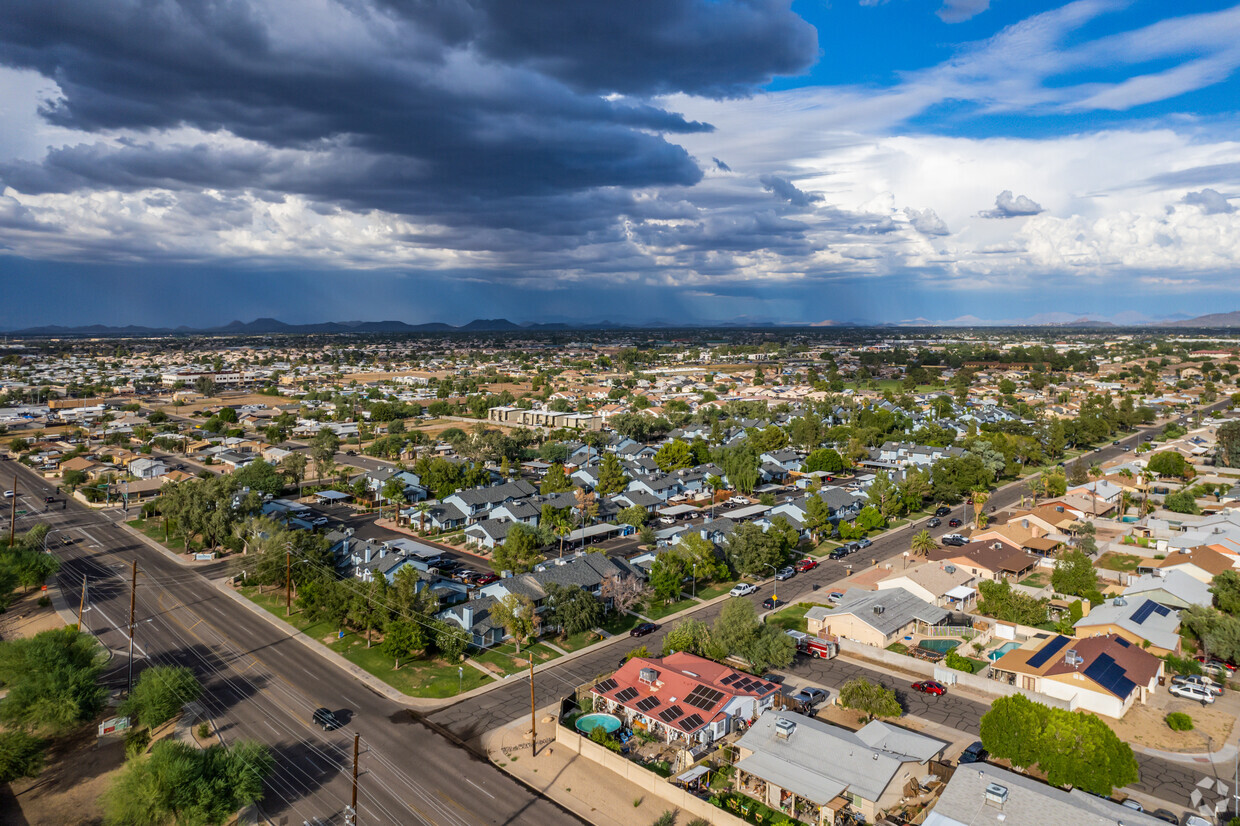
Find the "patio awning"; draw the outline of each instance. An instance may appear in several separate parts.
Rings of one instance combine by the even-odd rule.
[[[709,766],[697,766],[675,777],[675,781],[687,784],[701,777],[710,771]]]
[[[952,599],[959,600],[966,600],[976,593],[976,590],[968,586],[960,585],[953,588],[946,592],[946,596]]]

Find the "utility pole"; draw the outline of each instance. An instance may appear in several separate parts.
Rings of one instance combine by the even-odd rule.
[[[78,621],[78,630],[83,631],[83,622],[84,610],[87,594],[87,578],[84,573],[83,578],[82,593],[79,610]]]
[[[354,737],[353,760],[352,782],[351,807],[353,817],[351,826],[356,826],[357,822],[357,801],[358,779],[359,747],[360,735],[355,733]]]
[[[128,675],[128,694],[132,694],[133,680],[133,671],[136,599],[136,586],[138,570],[138,563],[135,558],[132,564],[131,603],[129,626],[129,652]]]
[[[529,653],[529,676],[530,690],[531,712],[531,751],[532,755],[536,755],[537,750],[536,745],[536,717],[535,700],[534,677],[534,663],[532,653]]]
[[[10,522],[9,545],[14,545],[15,531],[16,507],[18,498],[18,478],[16,473],[13,478],[13,496],[11,500],[11,513]]]
[[[291,549],[286,549],[286,617],[291,615]]]

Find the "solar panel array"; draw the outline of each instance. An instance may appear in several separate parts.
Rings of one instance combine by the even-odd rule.
[[[1132,616],[1133,623],[1141,624],[1155,612],[1162,616],[1166,616],[1170,613],[1169,609],[1150,600],[1147,600],[1136,610]]]
[[[623,702],[627,702],[638,696],[640,692],[636,688],[628,687],[623,690],[616,695],[616,700]]]
[[[660,700],[654,697],[647,697],[637,703],[636,708],[643,713],[647,713],[660,705]]]
[[[700,715],[695,713],[681,721],[680,726],[688,731],[692,731],[703,725],[704,721]]]
[[[741,680],[742,676],[739,672],[735,672],[721,680],[721,684],[728,685],[735,681]]]
[[[693,689],[685,699],[685,703],[698,709],[707,710],[711,709],[725,696],[723,692],[713,688],[699,685]]]
[[[601,693],[609,692],[618,686],[616,680],[610,678],[595,685],[595,690]]]
[[[1065,647],[1067,646],[1070,641],[1069,637],[1059,635],[1044,646],[1027,661],[1028,666],[1034,668],[1042,666],[1052,657]]]
[[[1093,680],[1105,690],[1122,699],[1126,699],[1131,693],[1135,687],[1135,683],[1126,676],[1125,670],[1108,655],[1102,653],[1095,660],[1084,672],[1085,676]]]
[[[658,714],[659,719],[666,723],[670,723],[677,718],[683,715],[683,709],[678,705],[673,705]]]

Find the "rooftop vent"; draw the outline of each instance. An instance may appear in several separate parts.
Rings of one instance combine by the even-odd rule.
[[[775,736],[787,740],[792,734],[796,727],[796,723],[789,719],[780,717],[775,724]]]
[[[873,608],[873,613],[877,615],[882,615],[885,609],[883,605],[875,605]]]
[[[1113,605],[1118,607],[1122,607],[1127,605],[1127,601],[1123,596],[1118,596],[1113,599]]]
[[[1078,653],[1076,649],[1067,649],[1064,660],[1066,664],[1075,668],[1083,663],[1083,657]]]
[[[946,565],[944,569],[947,574],[953,574],[957,571],[956,566],[948,564],[950,565]]]
[[[1008,796],[1008,789],[1004,786],[992,783],[987,785],[984,791],[984,797],[987,804],[995,805],[1001,807],[1005,804]]]

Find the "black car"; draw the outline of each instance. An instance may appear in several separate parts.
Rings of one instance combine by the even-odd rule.
[[[935,512],[935,516],[941,517],[949,515],[951,512],[951,508],[946,506],[942,506],[937,508]]]
[[[1165,809],[1157,809],[1146,813],[1153,817],[1164,822],[1178,825],[1181,821],[1173,813]]]
[[[948,523],[950,527],[960,527],[962,523],[959,518],[952,518]]]
[[[940,518],[936,517],[933,517],[927,521],[927,528],[936,528],[941,526],[942,522]]]
[[[849,553],[842,547],[833,549],[827,557],[832,560],[837,560],[845,558]]]
[[[325,707],[318,707],[313,713],[312,720],[314,724],[322,727],[324,731],[331,731],[340,728],[341,724],[335,713]]]
[[[783,600],[779,600],[774,597],[767,597],[762,604],[763,608],[768,610],[778,608],[783,606],[786,604]]]
[[[975,741],[963,751],[958,760],[959,765],[969,764],[983,761],[988,754],[980,741]]]
[[[55,502],[56,500],[54,496],[45,496],[44,499],[45,503],[46,503],[50,504]]]
[[[658,627],[655,623],[649,622],[642,622],[630,630],[630,637],[641,637],[653,633]]]

